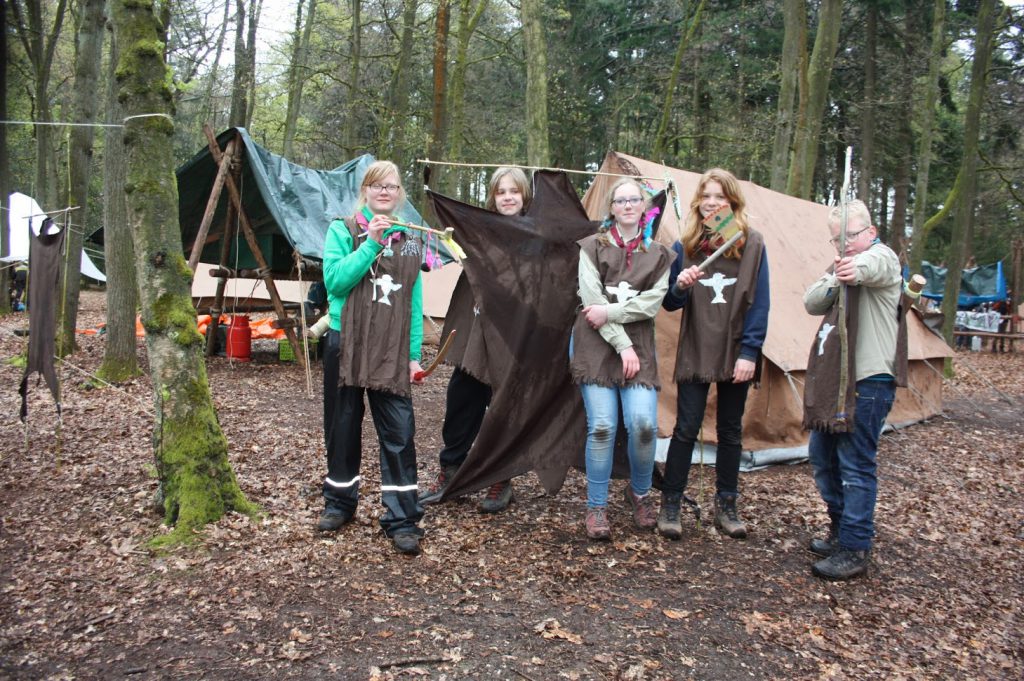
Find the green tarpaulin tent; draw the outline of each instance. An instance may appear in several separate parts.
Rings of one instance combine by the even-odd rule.
[[[230,128],[218,135],[217,141],[222,151],[236,134],[243,144],[239,185],[243,208],[251,223],[261,250],[275,276],[285,279],[294,268],[293,250],[308,259],[321,260],[326,232],[332,219],[353,214],[361,180],[367,168],[375,159],[368,154],[356,158],[333,170],[325,171],[311,169],[293,163],[257,145],[243,128]],[[179,193],[179,220],[187,258],[200,225],[219,169],[207,147],[176,170]],[[230,192],[225,188],[220,197],[213,222],[201,258],[201,262],[218,263],[220,259],[220,236],[223,232]],[[257,264],[244,239],[239,237],[233,245],[227,264],[233,269],[256,268]],[[399,214],[402,219],[423,225],[420,214],[407,202]],[[446,262],[451,260],[443,250],[440,257]]]

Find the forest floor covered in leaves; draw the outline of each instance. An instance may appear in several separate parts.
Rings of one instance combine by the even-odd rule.
[[[32,378],[28,429],[18,421],[20,369],[3,362],[0,375],[0,679],[284,679],[353,678],[610,679],[1019,678],[1024,664],[1024,502],[1024,420],[1024,347],[1011,354],[959,353],[956,379],[944,386],[945,414],[881,438],[876,545],[870,575],[847,583],[824,583],[811,575],[807,542],[827,521],[806,463],[741,475],[741,510],[752,533],[748,541],[723,540],[710,525],[684,524],[684,538],[676,543],[633,528],[617,480],[611,494],[612,543],[590,543],[583,534],[584,477],[573,471],[559,494],[547,497],[533,476],[515,479],[516,503],[502,515],[480,516],[473,498],[427,509],[422,556],[397,555],[380,531],[376,440],[367,422],[362,503],[356,521],[332,537],[315,533],[324,470],[318,364],[309,397],[303,369],[277,360],[277,344],[256,342],[250,364],[215,358],[207,363],[214,396],[240,486],[265,512],[259,520],[233,514],[206,528],[193,546],[159,556],[145,549],[148,540],[166,530],[151,504],[157,485],[150,446],[152,402],[148,376],[115,388],[90,389],[86,375],[102,361],[103,337],[83,336],[71,366],[63,368],[64,419],[58,433],[48,392]],[[414,393],[421,484],[436,473],[447,370],[440,371]],[[28,324],[23,314],[0,317],[0,359],[16,356],[26,343],[12,331]],[[79,327],[93,327],[103,321],[103,294],[85,291]],[[707,469],[703,505],[709,519],[713,470]]]

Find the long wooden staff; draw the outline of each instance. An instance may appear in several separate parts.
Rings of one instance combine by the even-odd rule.
[[[846,302],[847,288],[846,284],[841,282],[838,304],[838,329],[840,344],[840,370],[836,420],[838,424],[846,424],[848,417],[846,411],[847,388],[849,380],[848,356],[849,352],[846,312]],[[847,147],[843,183],[840,197],[841,213],[839,243],[839,258],[845,257],[845,249],[847,237],[848,213],[848,195],[852,166],[852,147]]]

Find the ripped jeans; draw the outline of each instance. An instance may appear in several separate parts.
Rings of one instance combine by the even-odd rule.
[[[587,416],[586,471],[588,487],[587,508],[603,507],[607,504],[608,488],[613,466],[614,447],[619,419],[619,406],[620,400],[628,439],[628,451],[630,467],[630,482],[634,494],[641,496],[649,492],[651,488],[657,438],[657,390],[644,387],[605,387],[594,384],[582,384],[580,387]]]

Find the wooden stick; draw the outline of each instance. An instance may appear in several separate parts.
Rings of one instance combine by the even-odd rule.
[[[705,268],[715,261],[743,236],[742,231],[737,231],[721,246],[700,264],[699,269],[705,272]]]
[[[448,239],[452,238],[454,233],[454,229],[450,227],[444,229],[443,231],[428,227],[386,217],[384,218],[391,224],[397,226],[406,227],[423,232],[433,234],[441,238]]]
[[[273,304],[279,320],[288,318],[269,267],[256,240],[253,227],[243,207],[241,194],[231,174],[226,177],[226,185],[228,189],[231,202],[235,205],[240,221],[241,231],[257,264],[263,275],[262,279]],[[305,366],[304,354],[300,346],[298,337],[293,328],[284,329],[297,361],[300,365]],[[203,130],[207,137],[209,148],[215,162],[220,164],[222,153],[212,130],[209,125],[204,125]],[[238,152],[241,159],[242,150],[239,144]],[[236,140],[240,138],[236,132]]]
[[[839,389],[836,418],[838,422],[843,423],[847,422],[846,407],[847,390],[849,379],[848,355],[849,351],[846,317],[846,297],[847,287],[845,283],[841,283],[838,304],[838,319],[837,323],[840,343],[840,364]],[[845,257],[845,249],[847,238],[848,214],[848,195],[852,166],[852,147],[848,146],[846,150],[844,177],[840,198],[841,206],[840,238],[839,251],[840,258]]]
[[[622,177],[667,183],[671,180],[665,178],[647,177],[616,173],[611,173],[595,171],[587,171],[575,170],[553,167],[530,166],[511,164],[503,164],[469,163],[434,161],[427,159],[417,159],[416,163],[435,165],[455,166],[460,167],[491,168],[503,167],[516,168],[526,170],[543,170],[593,176]]]
[[[234,157],[235,139],[231,139],[228,143],[217,173],[197,235],[193,243],[189,260],[189,266],[194,274],[204,247],[229,169]]]

